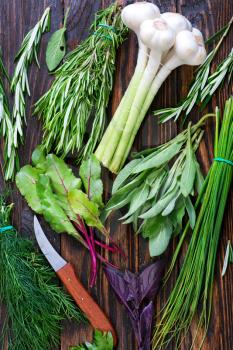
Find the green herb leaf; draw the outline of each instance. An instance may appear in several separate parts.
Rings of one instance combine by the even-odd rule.
[[[41,145],[40,147],[40,145],[36,147],[32,154],[32,162],[35,167],[39,169],[44,170],[46,169],[46,158]]]
[[[80,345],[75,347],[71,347],[70,350],[113,350],[113,338],[111,332],[106,332],[102,333],[101,331],[96,330],[94,334],[94,342],[95,343],[91,344],[87,342],[83,345]]]
[[[49,71],[51,71],[55,70],[62,60],[65,55],[66,51],[66,43],[65,36],[66,28],[62,28],[53,33],[48,43],[47,49],[46,52],[46,61]]]
[[[146,184],[142,184],[141,186],[136,193],[132,196],[129,210],[121,219],[123,220],[127,218],[137,211],[142,205],[144,205],[148,197],[149,191],[149,186]]]
[[[233,251],[230,240],[228,240],[228,242],[225,255],[224,260],[224,262],[222,272],[222,277],[225,275],[229,262],[232,263],[233,263]]]
[[[182,142],[175,142],[160,152],[156,153],[154,157],[150,157],[149,159],[141,160],[141,162],[138,166],[137,165],[133,171],[135,174],[148,169],[153,168],[159,167],[164,164],[165,164],[171,160],[180,150],[182,146]]]
[[[69,220],[65,212],[61,207],[57,201],[55,196],[52,190],[49,177],[45,175],[40,175],[39,180],[37,184],[37,192],[42,206],[43,214],[44,218],[57,233],[61,233],[65,232],[70,234],[78,238],[79,234]]]
[[[159,230],[157,231],[156,229],[156,235],[151,237],[149,240],[149,246],[150,256],[152,257],[161,255],[167,248],[172,234],[172,225],[169,219],[167,217],[166,222],[165,222],[159,226]]]
[[[85,188],[87,194],[90,200],[96,203],[99,207],[103,207],[102,194],[103,196],[103,184],[101,178],[101,167],[99,162],[93,153],[87,160],[83,160],[82,165],[81,163],[79,174],[81,178]]]
[[[200,167],[199,163],[196,160],[195,165],[196,163],[196,169],[195,186],[196,190],[198,194],[201,192],[202,187],[204,183],[204,178],[202,173]]]
[[[189,196],[187,197],[185,197],[184,200],[185,206],[187,210],[189,218],[190,225],[192,229],[194,228],[196,221],[196,213],[193,205]]]
[[[134,159],[125,166],[120,172],[116,178],[113,184],[112,190],[112,194],[116,193],[117,191],[125,181],[131,174],[133,170],[136,166],[137,165],[141,162],[141,159]]]
[[[49,154],[46,159],[47,165],[46,174],[50,179],[53,190],[58,194],[65,195],[67,195],[70,190],[75,189],[80,189],[81,187],[81,181],[80,179],[75,177],[72,171],[62,159],[53,154]]]
[[[39,214],[43,213],[42,212],[42,208],[41,204],[40,199],[37,192],[37,183],[39,179],[41,172],[40,170],[36,169],[29,165],[25,165],[17,174],[16,177],[16,184],[20,192],[25,198],[28,204],[32,209],[34,211]]]
[[[180,183],[180,188],[182,193],[184,197],[187,197],[192,191],[196,174],[196,162],[191,140],[190,128],[189,127],[188,136],[188,140],[186,148],[186,156],[184,168],[182,172]]]
[[[87,195],[80,190],[74,189],[75,190],[71,190],[68,194],[68,199],[71,206],[75,213],[85,220],[86,224],[89,226],[98,228],[102,233],[106,234],[106,230],[103,225],[99,218],[100,213],[97,204],[89,200]]]

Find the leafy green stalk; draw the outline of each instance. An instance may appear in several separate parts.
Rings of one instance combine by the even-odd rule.
[[[221,129],[219,133],[215,138],[215,158],[220,158],[221,161],[214,161],[211,167],[198,200],[199,212],[184,261],[175,285],[163,310],[162,316],[155,329],[152,349],[160,349],[164,347],[174,339],[176,340],[176,348],[180,348],[181,344],[181,335],[185,335],[190,328],[195,315],[199,309],[198,317],[197,332],[200,327],[204,327],[204,336],[200,345],[201,347],[208,329],[210,319],[212,304],[213,285],[216,259],[218,244],[220,238],[222,222],[228,195],[231,185],[233,174],[233,167],[223,161],[228,160],[233,162],[233,99],[232,97],[226,102]],[[180,238],[181,243],[177,247],[171,265],[173,268],[178,256],[183,242],[188,230],[188,225]]]
[[[197,124],[193,126],[189,125],[188,129],[184,131],[167,143],[156,148],[144,151],[135,155],[135,159],[125,166],[119,174],[116,179],[113,186],[113,194],[105,209],[106,216],[114,209],[119,209],[126,206],[129,208],[127,212],[121,219],[126,223],[133,223],[135,231],[140,232],[144,238],[149,238],[150,256],[156,256],[162,254],[167,247],[173,233],[178,233],[182,225],[182,220],[186,211],[189,216],[192,227],[195,225],[196,216],[195,211],[190,198],[195,192],[199,192],[202,185],[203,179],[195,154],[201,140],[203,133],[200,128],[204,122],[205,118]],[[177,155],[177,158],[171,167],[170,164]]]
[[[6,180],[13,179],[17,160],[16,153],[20,142],[23,142],[23,124],[26,123],[26,115],[25,96],[27,93],[30,97],[30,91],[28,79],[28,67],[34,58],[39,67],[37,52],[41,39],[43,33],[49,30],[50,22],[50,8],[47,8],[39,21],[35,26],[25,37],[21,45],[21,47],[15,58],[17,60],[17,64],[14,73],[11,84],[11,90],[14,95],[14,103],[12,115],[12,119],[13,137],[12,136],[12,131],[9,129],[8,140],[8,149],[7,154],[5,176]]]
[[[12,205],[7,206],[2,196],[0,199],[0,228],[2,231],[0,234],[0,302],[6,306],[6,317],[3,321],[3,329],[0,338],[2,346],[7,338],[8,350],[31,350],[32,346],[34,350],[49,350],[59,343],[59,338],[61,327],[60,322],[67,318],[74,318],[79,322],[83,322],[85,319],[80,310],[76,308],[71,299],[58,285],[55,279],[55,274],[48,266],[43,256],[35,252],[32,242],[19,236],[14,229],[10,226],[10,216]]]
[[[90,35],[78,47],[68,54],[64,63],[55,73],[55,79],[51,87],[48,91],[36,104],[35,113],[40,115],[43,120],[44,131],[43,144],[47,151],[53,150],[64,157],[71,152],[79,151],[79,158],[87,158],[93,151],[102,135],[104,128],[106,116],[106,110],[113,85],[113,77],[115,70],[116,51],[125,38],[127,31],[121,20],[120,13],[120,7],[116,3],[103,10],[98,12],[94,21],[90,29]],[[91,131],[89,136],[84,146],[84,139],[88,129],[88,124],[91,120]]]
[[[227,75],[223,73],[223,69],[229,69],[232,73],[232,53],[222,62],[218,66],[214,74],[210,78],[210,73],[211,65],[223,41],[227,35],[233,23],[233,16],[225,28],[223,33],[219,41],[214,49],[209,53],[204,62],[199,68],[195,78],[187,95],[181,102],[177,107],[171,107],[155,111],[153,115],[158,116],[161,122],[165,122],[173,118],[176,121],[180,117],[182,113],[187,117],[195,105],[203,101],[203,89],[204,89],[207,94],[204,97],[208,96],[208,98],[212,98],[211,97],[219,86],[224,80]],[[217,80],[217,84],[213,85],[213,79]],[[206,100],[203,106],[206,104]]]

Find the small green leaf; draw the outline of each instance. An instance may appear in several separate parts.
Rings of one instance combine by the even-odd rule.
[[[233,251],[230,240],[228,240],[228,242],[225,255],[224,260],[224,262],[222,272],[222,277],[225,275],[229,262],[232,263],[233,263]]]
[[[192,192],[195,178],[196,174],[196,160],[191,141],[190,128],[189,131],[189,135],[187,144],[186,149],[186,157],[183,171],[181,177],[180,183],[180,187],[182,194],[186,197]]]
[[[160,230],[154,237],[152,236],[149,240],[149,246],[150,256],[152,257],[161,255],[167,248],[172,234],[172,225],[169,219],[167,219],[165,223],[160,225]]]
[[[144,221],[141,228],[142,235],[144,238],[148,238],[156,236],[160,232],[161,228],[164,224],[166,221],[168,219],[160,215],[156,215],[158,216],[152,218],[146,219]]]
[[[143,160],[141,160],[141,163],[136,166],[133,171],[135,174],[148,169],[158,167],[168,162],[179,152],[181,148],[183,143],[181,142],[175,142],[170,145],[160,152],[156,153],[154,157],[150,157],[147,161],[147,157]]]
[[[140,188],[136,191],[134,195],[132,196],[129,210],[121,219],[123,220],[129,217],[143,205],[144,205],[148,197],[149,191],[149,186],[146,184],[142,184]]]
[[[32,154],[32,162],[35,167],[41,169],[41,170],[45,170],[46,168],[46,158],[41,145],[38,145],[34,150]]]
[[[55,70],[62,60],[65,55],[66,51],[66,43],[65,36],[66,28],[64,27],[53,33],[49,40],[46,51],[46,61],[49,71],[51,71]]]
[[[42,208],[41,203],[39,197],[37,193],[37,182],[38,182],[41,171],[29,165],[25,165],[27,166],[22,167],[16,176],[16,184],[20,192],[25,198],[28,204],[32,209],[34,211],[39,214],[43,213],[42,212]]]
[[[185,197],[184,200],[185,206],[187,210],[189,218],[190,225],[192,229],[194,228],[196,221],[196,213],[193,205],[189,196],[187,197]]]
[[[96,155],[91,155],[87,160],[83,160],[82,165],[81,163],[79,174],[81,178],[85,188],[86,192],[88,195],[89,199],[95,202],[99,207],[103,207],[102,194],[103,196],[103,184],[101,178],[101,167],[99,162],[95,156]]]
[[[112,194],[115,194],[117,191],[125,181],[131,174],[133,169],[141,162],[141,159],[135,159],[130,162],[120,171],[115,180],[113,184],[112,190]]]
[[[85,344],[69,348],[71,349],[69,350],[113,350],[113,338],[111,332],[106,332],[102,333],[101,331],[97,330],[95,330],[94,336],[94,340],[93,344],[91,344],[88,342],[85,343]]]
[[[196,190],[199,195],[200,193],[204,182],[204,178],[201,171],[199,163],[196,160],[195,165],[196,163],[196,169],[195,186]]]
[[[98,228],[102,233],[106,234],[106,230],[103,225],[99,218],[100,213],[97,204],[89,200],[87,195],[83,192],[81,190],[73,189],[68,194],[68,199],[71,206],[74,212],[82,218],[83,218],[87,225],[89,226]]]

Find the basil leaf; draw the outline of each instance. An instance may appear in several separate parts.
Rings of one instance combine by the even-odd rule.
[[[55,155],[53,154],[49,154],[46,159],[47,165],[46,174],[50,179],[52,188],[56,194],[67,195],[67,193],[73,189],[80,189],[81,187],[81,181],[80,179],[75,177],[72,171],[63,160],[59,158]]]
[[[137,165],[133,171],[135,174],[148,169],[158,167],[168,162],[179,152],[181,148],[183,143],[181,142],[175,142],[177,143],[173,143],[160,152],[155,154],[155,156],[147,160],[145,157],[144,161],[143,159],[139,165]]]
[[[66,28],[63,27],[52,34],[48,43],[46,53],[46,61],[49,71],[51,71],[55,70],[60,63],[64,57],[66,52],[66,43],[65,36]]]
[[[106,234],[106,231],[102,223],[99,218],[100,213],[97,204],[89,200],[87,195],[83,192],[81,190],[73,189],[68,194],[68,199],[71,206],[74,212],[84,219],[84,220],[88,226],[95,227],[99,229],[102,233]]]
[[[186,149],[186,157],[185,162],[180,181],[180,188],[182,193],[184,197],[187,197],[192,191],[196,174],[196,169],[197,171],[196,164],[196,160],[191,141],[190,128],[189,130],[189,134]]]
[[[79,175],[80,175],[86,191],[90,200],[94,201],[99,207],[103,207],[102,194],[103,196],[103,184],[101,178],[101,167],[99,162],[95,156],[96,155],[91,155],[88,159],[83,161],[80,167]]]
[[[38,182],[41,171],[29,165],[25,165],[27,166],[22,167],[16,176],[16,184],[20,192],[25,198],[28,204],[32,209],[34,211],[39,214],[42,214],[42,208],[41,203],[39,197],[37,193],[37,182]]]
[[[193,205],[189,196],[185,198],[184,199],[185,206],[186,208],[188,213],[190,225],[192,229],[194,228],[196,221],[196,213]]]
[[[148,238],[156,236],[161,231],[161,227],[163,226],[167,219],[168,218],[163,217],[160,215],[157,216],[152,218],[146,219],[144,221],[142,225],[142,235],[144,238]]]
[[[150,256],[152,257],[161,255],[166,249],[168,246],[172,233],[172,225],[169,219],[168,218],[164,224],[160,226],[160,230],[156,235],[151,237],[149,240],[149,246]]]

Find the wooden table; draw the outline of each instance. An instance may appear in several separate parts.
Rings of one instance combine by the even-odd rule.
[[[11,75],[14,68],[14,56],[18,50],[24,36],[35,24],[47,6],[51,6],[52,13],[51,32],[57,29],[62,23],[67,7],[71,7],[68,23],[68,46],[70,51],[87,35],[89,26],[97,10],[108,5],[111,0],[0,0],[0,44],[3,50],[4,61]],[[204,350],[232,350],[233,336],[233,309],[232,305],[233,297],[233,267],[229,268],[223,280],[220,276],[227,240],[233,240],[233,204],[232,193],[227,205],[219,248],[215,277],[214,299],[212,316],[208,335],[204,345]],[[188,17],[192,24],[202,30],[206,38],[227,23],[233,14],[233,0],[159,0],[154,2],[159,6],[162,12],[168,11],[179,12]],[[46,34],[43,38],[39,58],[41,65],[40,71],[34,63],[30,69],[29,77],[31,90],[31,98],[27,98],[27,115],[28,123],[25,129],[25,143],[20,149],[20,165],[29,164],[32,151],[41,139],[41,123],[36,117],[32,116],[32,106],[43,93],[49,88],[52,78],[48,74],[45,62],[45,49],[50,34]],[[101,267],[100,268],[96,287],[91,292],[93,296],[108,314],[117,330],[119,341],[118,350],[133,350],[137,349],[132,329],[128,317],[110,289]],[[111,233],[114,239],[125,251],[128,257],[125,267],[136,272],[150,262],[147,242],[135,236],[131,226],[122,226],[115,221],[111,223]],[[115,86],[108,113],[110,119],[117,106],[134,70],[137,53],[136,37],[131,34],[118,53]],[[194,70],[190,67],[183,67],[173,72],[161,89],[151,110],[162,107],[175,105],[187,92]],[[83,282],[87,286],[89,259],[88,253],[75,241],[65,235],[59,236],[52,233],[48,226],[44,226],[53,243],[61,252],[65,258],[75,264],[76,270]],[[154,117],[150,114],[144,123],[136,139],[133,150],[140,150],[148,146],[153,146],[167,141],[177,133],[179,126],[171,122],[158,126]],[[15,188],[13,199],[15,204],[14,217],[14,224],[25,235],[33,237],[32,220],[33,214]],[[69,346],[91,337],[91,328],[85,329],[78,327],[73,323],[65,322],[61,337],[61,350],[67,350]],[[205,174],[213,159],[213,149],[214,121],[207,124],[205,139],[202,143],[199,154]],[[232,92],[232,85],[225,85],[215,95],[207,110],[212,111],[216,105],[223,107],[225,101]],[[178,264],[167,287],[158,295],[156,308],[158,311],[168,296],[179,270]],[[233,41],[233,31],[232,29],[218,54],[215,64],[223,59],[230,51]],[[103,176],[105,187],[105,197],[108,198],[114,177],[105,170]],[[182,346],[184,350],[190,349],[194,332],[189,332]],[[173,242],[166,253],[168,258],[172,255],[176,242]],[[123,262],[119,256],[115,256],[113,262],[123,266]],[[201,116],[195,109],[192,114],[192,120],[196,120]],[[1,190],[4,186],[4,182],[1,177]]]

